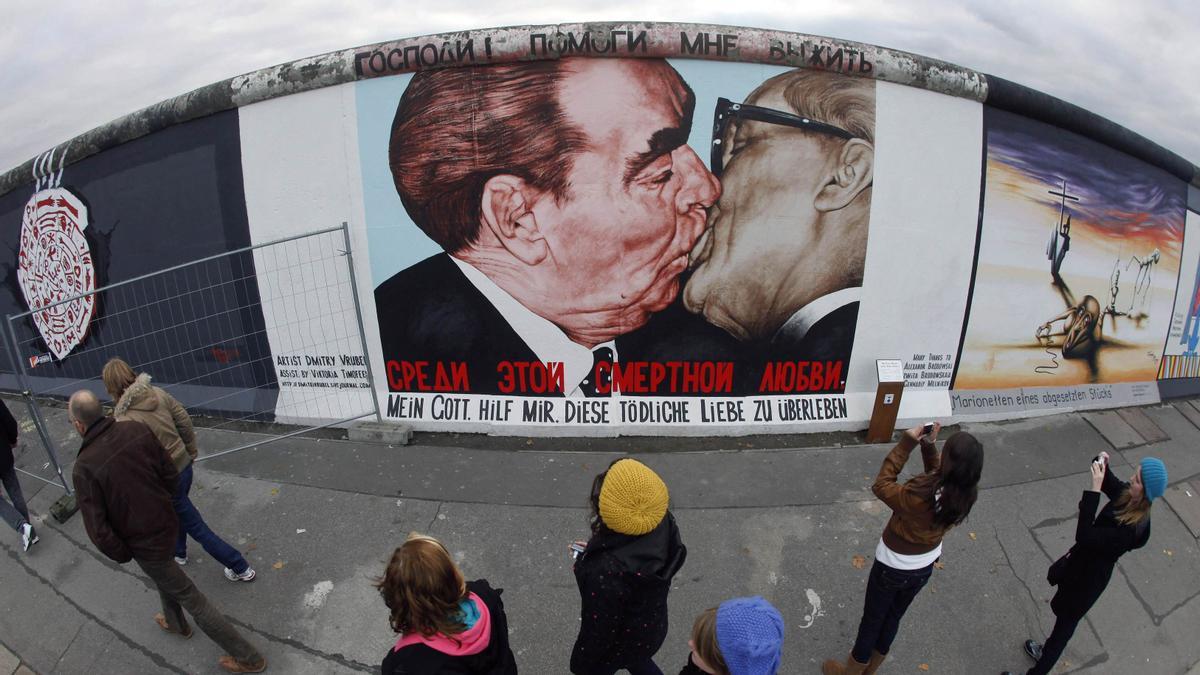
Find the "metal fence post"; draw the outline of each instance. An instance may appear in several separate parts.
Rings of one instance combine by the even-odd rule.
[[[344,255],[346,259],[358,328],[359,336],[370,388],[370,394],[377,422],[382,421],[372,368],[372,360],[368,351],[355,271],[348,222],[342,221],[342,230],[345,246]]]
[[[67,494],[72,495],[73,491],[63,472],[54,443],[48,434],[44,420],[41,415],[40,408],[33,396],[24,362],[17,354],[18,345],[13,324],[13,317],[6,317],[4,333],[8,343],[10,358],[13,365],[13,372],[29,409],[35,427],[42,441],[50,460],[54,467]]]

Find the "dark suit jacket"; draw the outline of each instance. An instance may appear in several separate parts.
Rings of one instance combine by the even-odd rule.
[[[375,297],[384,360],[464,362],[469,370],[470,393],[499,394],[496,365],[503,361],[537,361],[538,357],[513,329],[505,318],[465,276],[447,253],[439,253],[399,272],[376,288]],[[732,337],[686,310],[678,300],[656,315],[644,326],[615,340],[620,362],[643,361],[738,361],[743,349]]]
[[[851,353],[860,303],[856,301],[843,306],[831,312],[816,322],[800,340],[781,339],[771,341],[771,352],[782,360],[807,361],[843,361],[843,373],[848,366]]]

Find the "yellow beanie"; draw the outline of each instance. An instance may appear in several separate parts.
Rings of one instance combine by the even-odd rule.
[[[599,503],[600,516],[606,526],[616,532],[629,535],[642,535],[650,532],[658,526],[667,512],[669,500],[668,489],[660,477],[647,466],[633,459],[622,459],[612,465],[608,471],[601,488]]]

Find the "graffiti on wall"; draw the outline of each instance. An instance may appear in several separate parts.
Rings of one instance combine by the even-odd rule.
[[[20,314],[90,291],[250,244],[241,173],[237,111],[228,111],[168,128],[66,165],[61,153],[40,159],[30,188],[0,196],[0,248],[6,255],[0,270],[0,316]],[[117,355],[135,363],[148,363],[152,375],[185,404],[206,412],[238,414],[273,406],[277,388],[266,340],[252,256],[240,253],[202,267],[188,268],[56,306],[12,322],[18,358],[30,368],[29,381],[35,391],[64,395],[81,380],[96,380],[107,358]],[[15,385],[6,365],[0,365],[0,379]]]
[[[95,297],[89,294],[96,288],[95,268],[90,247],[84,232],[88,225],[88,210],[83,200],[61,185],[66,156],[64,152],[57,158],[58,170],[54,171],[55,159],[52,152],[39,158],[35,165],[35,191],[23,209],[16,276],[26,304],[32,310],[46,309],[33,313],[33,319],[40,336],[54,358],[61,360],[85,339],[95,310]],[[41,357],[35,355],[30,362],[32,366]]]
[[[701,97],[667,61],[569,59],[417,73],[395,107],[386,159],[400,200],[414,227],[437,246],[438,252],[376,279],[375,301],[392,414],[425,420],[429,392],[548,398],[543,407],[524,406],[517,420],[472,416],[473,403],[451,412],[450,420],[553,423],[587,416],[600,422],[787,422],[845,417],[843,392],[861,292],[873,180],[875,83],[817,71],[779,69],[742,97]],[[612,404],[612,396],[677,398],[653,404]],[[798,398],[787,403],[756,401],[756,412],[737,398],[773,396]],[[689,141],[693,126],[710,130],[698,152]],[[705,407],[703,399],[725,399],[721,406]]]
[[[1200,378],[1200,213],[1188,210],[1186,218],[1183,257],[1184,262],[1181,266],[1171,322],[1158,375],[1161,380],[1174,380],[1188,378]]]
[[[1171,309],[1183,242],[1185,192],[1182,182],[1127,156],[1062,130],[1000,111],[985,109],[987,154],[986,180],[973,299],[954,388],[962,390],[1077,387],[1064,393],[1076,404],[1113,396],[1111,388],[1091,385],[1152,382],[1157,375],[1163,340],[1171,321]],[[1138,390],[1150,397],[1157,395],[1153,386]]]

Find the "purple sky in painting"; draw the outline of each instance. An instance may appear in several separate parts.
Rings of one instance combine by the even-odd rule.
[[[1078,202],[1067,202],[1076,222],[1085,221],[1102,233],[1114,237],[1147,237],[1157,239],[1181,239],[1186,205],[1186,184],[1158,169],[1117,151],[1061,129],[986,107],[985,120],[989,159],[1002,162],[1057,192],[1065,178],[1068,194],[1080,197]],[[1061,201],[1047,192],[1039,202],[1056,209]]]

